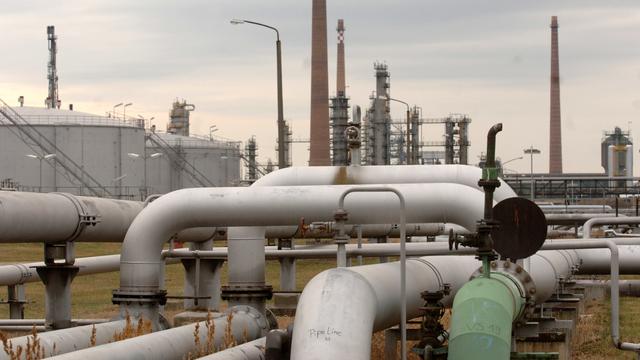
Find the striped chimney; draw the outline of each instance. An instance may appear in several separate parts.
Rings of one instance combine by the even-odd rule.
[[[550,139],[549,162],[549,174],[562,174],[562,152],[561,129],[560,95],[559,72],[558,39],[558,27],[557,16],[552,16],[551,21],[551,65],[550,88]]]
[[[331,165],[330,158],[329,115],[328,88],[327,24],[326,17],[326,0],[312,0],[312,42],[311,65],[311,100],[310,123],[310,166],[322,166]]]

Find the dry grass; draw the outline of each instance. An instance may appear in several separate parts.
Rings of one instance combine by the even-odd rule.
[[[613,347],[611,340],[610,323],[610,303],[608,300],[603,302],[593,302],[586,305],[584,314],[580,318],[572,340],[573,359],[588,360],[615,359],[638,359],[636,354],[629,352],[624,352]],[[639,298],[623,297],[620,300],[620,331],[623,341],[630,342],[640,342],[640,300]]]
[[[15,349],[11,341],[4,333],[0,332],[0,340],[3,345],[3,349],[6,355],[8,355],[11,360],[20,360],[24,359],[29,360],[39,360],[45,358],[45,352],[44,347],[40,345],[40,341],[35,326],[33,326],[31,333],[32,337],[28,339],[25,349],[19,344]],[[54,345],[53,352],[55,352],[55,343]]]
[[[138,319],[135,326],[134,325],[128,313],[125,318],[125,327],[119,332],[114,333],[113,337],[113,341],[119,341],[132,338],[143,335],[148,334],[152,332],[152,325],[149,320],[145,320],[141,318]],[[95,325],[92,329],[95,330]],[[95,340],[94,343],[95,346]]]

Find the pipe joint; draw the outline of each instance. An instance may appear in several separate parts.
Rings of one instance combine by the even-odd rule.
[[[221,298],[224,300],[234,300],[244,302],[249,302],[253,300],[262,300],[271,299],[273,294],[273,289],[271,285],[230,285],[221,287]]]
[[[130,305],[134,304],[143,305],[166,305],[167,296],[167,290],[147,291],[124,291],[119,289],[117,290],[113,290],[112,295],[112,303],[120,305]]]
[[[508,260],[495,260],[490,262],[490,270],[491,276],[499,276],[513,283],[518,290],[521,298],[525,300],[526,306],[521,309],[522,311],[515,317],[519,320],[520,319],[529,312],[533,310],[533,306],[536,304],[537,290],[535,283],[529,273],[521,266]],[[471,275],[470,280],[484,276],[482,268],[480,268]]]

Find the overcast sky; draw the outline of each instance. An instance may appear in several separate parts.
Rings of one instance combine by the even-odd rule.
[[[522,149],[532,144],[544,153],[535,159],[535,171],[548,171],[550,16],[558,15],[559,27],[564,172],[601,172],[599,146],[603,131],[618,126],[640,133],[640,3],[636,1],[428,1],[424,0],[370,1],[327,1],[328,20],[330,96],[335,92],[336,19],[345,19],[347,96],[364,110],[375,87],[373,63],[379,61],[389,65],[392,96],[422,107],[425,117],[443,117],[450,113],[466,113],[473,119],[470,129],[472,163],[485,147],[485,134],[491,124],[502,121],[505,127],[498,140],[498,155],[505,161],[522,155]],[[46,25],[55,25],[59,41],[59,89],[64,108],[73,103],[76,110],[103,114],[118,102],[133,102],[127,113],[152,117],[163,130],[174,98],[183,98],[197,106],[192,116],[192,132],[205,135],[210,125],[218,125],[218,135],[242,141],[256,134],[261,159],[275,157],[276,120],[275,37],[272,31],[249,25],[232,26],[228,21],[233,18],[249,19],[279,27],[283,46],[284,102],[285,118],[291,122],[295,138],[308,138],[310,66],[311,0],[220,0],[174,1],[143,0],[49,1],[23,0],[4,5],[0,14],[0,33],[4,35],[0,60],[0,98],[15,105],[20,94],[26,97],[26,105],[41,106],[47,93],[46,67],[47,59]],[[305,165],[308,159],[307,144],[294,145],[294,165]],[[423,128],[427,139],[441,139],[443,127],[430,125]],[[506,167],[521,172],[529,172],[528,158],[511,162]],[[392,118],[402,118],[404,106],[392,103]],[[635,156],[635,174],[639,174],[640,156]]]

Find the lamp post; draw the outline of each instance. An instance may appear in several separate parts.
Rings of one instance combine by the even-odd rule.
[[[27,154],[26,157],[39,160],[39,188],[38,192],[42,192],[42,161],[44,160],[48,160],[56,157],[56,154],[46,154],[42,156],[31,154]]]
[[[123,120],[126,121],[126,109],[129,105],[130,106],[134,104],[130,102],[125,104],[124,103],[123,110]]]
[[[117,118],[116,113],[116,108],[121,106],[125,104],[121,102],[122,103],[119,103],[113,106],[113,110],[112,113],[114,118]]]
[[[285,134],[285,126],[283,112],[282,78],[281,44],[279,36],[279,31],[275,27],[253,21],[241,19],[234,19],[229,22],[234,25],[246,24],[251,24],[264,27],[275,31],[276,35],[277,68],[277,93],[278,115],[277,123],[278,135],[278,167],[281,169],[287,167],[285,156],[285,144],[284,140]]]
[[[524,153],[530,155],[530,172],[531,192],[531,200],[533,201],[535,198],[535,190],[533,172],[533,155],[535,154],[539,154],[542,152],[538,149],[536,149],[532,146],[530,146],[530,148],[524,150]]]
[[[401,100],[400,100],[393,98],[389,98],[389,100],[404,104],[406,107],[406,141],[406,164],[410,164],[411,155],[410,126],[410,108],[409,104]]]
[[[142,200],[146,199],[146,198],[148,194],[147,175],[147,171],[146,160],[149,158],[153,159],[161,157],[163,155],[161,152],[157,152],[147,156],[143,156],[139,154],[135,153],[127,153],[127,156],[132,159],[135,160],[142,158],[143,160],[144,171],[143,174],[143,184],[142,195],[141,193]]]
[[[210,141],[214,140],[213,139],[213,133],[219,130],[216,125],[211,125],[209,128],[209,133]]]

